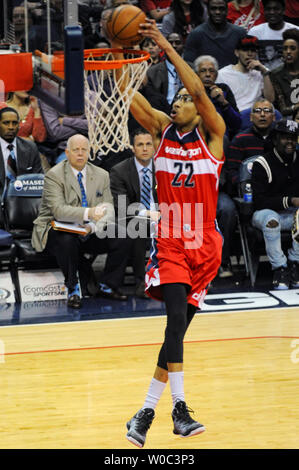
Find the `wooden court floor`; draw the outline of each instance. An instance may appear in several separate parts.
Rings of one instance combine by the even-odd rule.
[[[140,318],[0,327],[0,396],[1,400],[0,449],[136,449],[126,439],[125,423],[142,405],[153,372],[165,325],[165,317],[146,317]],[[156,417],[149,432],[145,449],[276,449],[299,448],[299,308],[287,308],[196,315],[186,337],[185,346],[185,379],[186,401],[195,411],[195,417],[206,426],[207,432],[185,440],[176,436],[172,432],[170,391],[168,385],[156,410]]]

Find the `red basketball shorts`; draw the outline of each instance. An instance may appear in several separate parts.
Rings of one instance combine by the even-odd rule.
[[[145,289],[148,296],[157,300],[163,300],[162,294],[160,286],[169,283],[183,283],[189,285],[191,288],[188,294],[188,302],[201,309],[207,290],[208,286],[217,274],[221,261],[223,238],[214,226],[202,230],[201,241],[199,248],[192,248],[192,244],[188,244],[188,240],[181,238],[162,238],[160,237],[153,239],[150,256],[146,269],[145,284]]]

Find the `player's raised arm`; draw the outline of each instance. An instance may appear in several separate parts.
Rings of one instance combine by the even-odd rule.
[[[225,125],[221,117],[217,112],[213,104],[207,95],[201,80],[194,71],[175,50],[159,30],[154,20],[147,19],[145,23],[140,25],[140,29],[139,32],[144,36],[152,38],[157,44],[166,54],[171,62],[175,66],[176,70],[179,75],[182,82],[192,97],[194,103],[203,121],[204,126],[210,135],[217,135],[222,138],[225,131]]]
[[[158,145],[161,133],[164,129],[171,121],[170,117],[167,114],[152,107],[146,98],[139,92],[135,92],[132,98],[132,101],[130,107],[130,111],[140,125],[149,131],[149,133],[153,136],[155,147]],[[121,77],[121,72],[116,71],[116,77],[118,80],[118,84],[121,90],[125,90],[126,86],[126,77]],[[122,44],[110,39],[111,47],[117,49],[122,49]],[[124,54],[121,52],[114,52],[113,54],[115,59],[118,60],[124,59]]]

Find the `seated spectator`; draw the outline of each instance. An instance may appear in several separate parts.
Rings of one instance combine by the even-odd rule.
[[[238,196],[237,187],[239,180],[239,172],[241,162],[250,157],[257,155],[264,155],[265,151],[269,150],[272,146],[272,136],[271,132],[275,118],[273,105],[265,99],[261,98],[254,103],[251,110],[250,119],[252,126],[236,135],[229,146],[227,158],[227,173],[229,188],[229,193],[233,196]]]
[[[148,17],[154,19],[157,23],[161,23],[164,16],[168,13],[169,13],[171,2],[171,0],[140,0],[139,3],[140,8],[146,13]]]
[[[87,260],[83,255],[87,253],[96,255],[100,253],[108,253],[104,272],[98,290],[99,295],[117,300],[126,300],[126,296],[118,290],[124,275],[127,259],[126,239],[114,237],[101,238],[96,236],[99,229],[103,229],[105,223],[109,223],[114,213],[108,173],[88,162],[89,152],[89,143],[87,138],[81,135],[74,135],[68,140],[66,152],[67,159],[50,169],[45,176],[43,196],[38,217],[34,222],[32,237],[32,246],[39,252],[45,251],[56,257],[57,262],[65,278],[65,284],[68,290],[68,307],[73,308],[81,308],[81,297],[78,273],[82,273],[83,266],[86,274],[93,270],[90,265],[86,268]],[[50,224],[54,220],[62,222],[75,223],[84,225],[89,235],[85,238],[74,233],[54,230]],[[84,279],[84,283],[88,284],[87,279]]]
[[[46,140],[39,146],[40,151],[45,155],[50,165],[53,166],[66,158],[65,151],[67,140],[72,136],[78,133],[88,136],[88,124],[85,116],[63,116],[58,111],[47,104],[41,101],[40,106],[43,119],[47,134]]]
[[[296,92],[296,86],[298,89],[299,77],[299,29],[288,29],[283,34],[283,52],[284,64],[277,69],[272,71],[270,75],[271,82],[272,82],[275,94],[275,104],[284,117],[292,117],[293,113],[299,108],[299,101],[298,92]]]
[[[14,108],[9,107],[0,108],[0,197],[3,194],[6,186],[7,179],[14,180],[18,175],[34,173],[43,173],[40,156],[35,143],[17,136],[19,129],[20,120],[18,113]]]
[[[162,56],[161,51],[159,47],[152,38],[145,38],[141,41],[140,45],[140,49],[150,53],[150,65],[154,65],[157,64],[162,60]]]
[[[235,54],[239,61],[235,65],[231,64],[219,70],[218,74],[217,83],[225,83],[229,86],[233,93],[239,110],[241,111],[245,109],[250,108],[256,99],[263,95],[267,99],[272,102],[274,99],[274,91],[269,76],[269,70],[257,59],[258,41],[254,36],[248,35],[241,39],[236,46]]]
[[[248,31],[252,27],[261,24],[265,22],[264,11],[263,5],[261,0],[233,0],[228,3],[228,12],[227,19],[233,24],[240,26],[244,28]]]
[[[36,97],[30,96],[29,92],[25,91],[17,91],[9,94],[7,101],[7,106],[14,108],[18,112],[20,119],[20,123],[18,135],[19,137],[28,138],[37,142],[42,142],[45,140],[47,133],[43,121],[40,110],[39,103]]]
[[[273,271],[273,277],[272,288],[279,290],[299,287],[299,243],[293,240],[291,247],[286,256],[281,247],[281,230],[288,230],[291,234],[294,213],[299,206],[299,161],[296,146],[299,126],[295,121],[283,119],[274,125],[273,137],[274,149],[263,156],[257,158],[253,164],[252,173],[252,186],[254,207],[255,211],[252,218],[252,224],[263,232],[267,255]]]
[[[240,114],[242,122],[241,121],[241,126],[240,131],[246,129],[251,126],[251,120],[252,108],[247,108],[247,109],[242,111]],[[275,119],[277,121],[283,118],[282,114],[276,109],[274,109]]]
[[[220,68],[236,62],[234,51],[238,41],[246,35],[246,30],[238,26],[231,24],[226,18],[228,10],[226,0],[208,0],[207,4],[209,19],[191,31],[187,38],[185,45],[184,58],[188,63],[193,63],[196,58],[201,55],[210,55],[216,58]]]
[[[259,40],[282,40],[282,33],[288,29],[296,27],[294,24],[285,22],[284,20],[285,4],[285,0],[262,0],[264,6],[264,10],[265,18],[266,22],[262,24],[255,26],[249,30],[249,34],[256,36]]]
[[[162,22],[162,33],[166,38],[171,33],[175,32],[180,34],[185,42],[188,35],[193,29],[202,23],[207,20],[207,10],[203,0],[172,0],[169,13],[164,16]]]
[[[154,217],[159,213],[155,211],[155,203],[157,203],[157,198],[153,160],[154,148],[152,136],[144,129],[138,128],[132,136],[133,148],[134,156],[116,165],[111,169],[110,176],[110,184],[111,190],[114,200],[114,205],[116,212],[119,205],[119,198],[125,198],[125,208],[134,203],[141,208],[136,209],[138,216],[145,216],[144,223],[141,219],[139,224],[146,224],[145,231],[148,235],[130,239],[131,248],[130,253],[136,284],[136,288],[135,292],[137,297],[148,298],[145,294],[144,289],[146,251],[149,244],[150,228],[149,220],[151,216]],[[147,176],[143,175],[147,172]]]
[[[193,65],[194,69],[203,82],[206,91],[211,100],[214,104],[218,112],[224,119],[226,126],[226,135],[231,139],[238,131],[241,125],[241,119],[234,96],[228,85],[221,83],[215,84],[218,73],[218,62],[211,56],[204,55],[199,57],[195,60]]]
[[[226,124],[226,134],[227,140],[224,144],[224,153],[227,154],[228,136],[230,140],[238,131],[241,124],[241,120],[233,94],[228,86],[224,84],[219,84],[215,85],[218,71],[218,63],[212,56],[200,56],[195,60],[193,65],[196,72],[202,80],[208,95],[215,106],[219,114],[221,114]],[[218,274],[220,278],[227,278],[233,276],[233,272],[231,264],[231,259],[233,236],[236,227],[237,215],[236,207],[232,199],[226,192],[226,162],[221,174],[216,216],[218,224],[224,239],[222,251],[222,259]]]
[[[175,95],[182,84],[177,73],[175,68],[166,55],[166,60],[159,63],[150,67],[147,72],[148,84],[148,88],[153,88],[157,92],[165,96],[169,104],[171,104]],[[184,46],[182,37],[176,33],[172,33],[168,36],[168,40],[179,55],[182,55]]]

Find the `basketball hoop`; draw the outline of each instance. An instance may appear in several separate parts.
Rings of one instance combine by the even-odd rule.
[[[139,88],[145,77],[148,66],[149,53],[140,50],[116,49],[89,49],[84,51],[84,71],[85,93],[85,114],[88,122],[89,138],[92,150],[90,159],[94,160],[97,155],[105,155],[111,150],[117,152],[130,147],[130,141],[127,123],[128,124],[129,110],[133,95]],[[123,60],[115,60],[112,53],[123,52],[125,57]],[[116,70],[118,70],[118,79],[116,79]],[[121,68],[121,75],[119,71]]]

